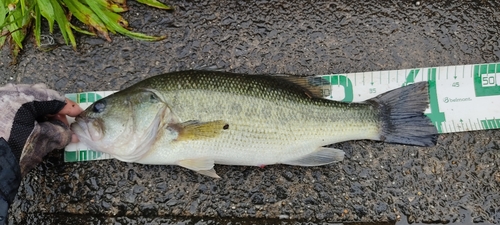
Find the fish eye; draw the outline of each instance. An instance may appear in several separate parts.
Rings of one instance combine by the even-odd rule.
[[[154,103],[159,102],[159,99],[157,95],[153,93],[150,93],[149,100],[150,102]]]
[[[95,102],[92,109],[94,113],[100,113],[104,111],[106,107],[106,103],[105,100],[100,100],[96,102]]]

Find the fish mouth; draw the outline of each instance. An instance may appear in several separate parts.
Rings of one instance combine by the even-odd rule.
[[[102,135],[98,135],[96,134],[97,130],[90,125],[88,124],[92,122],[88,119],[80,117],[75,118],[75,122],[71,124],[71,129],[76,135],[80,141],[84,143],[90,147],[94,148],[96,147],[91,144],[95,141],[97,141],[101,139]],[[99,149],[94,149],[97,150]]]

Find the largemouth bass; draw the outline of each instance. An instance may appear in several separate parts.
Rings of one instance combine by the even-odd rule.
[[[163,164],[178,165],[212,177],[218,177],[214,169],[214,164],[261,166],[273,164],[283,164],[303,166],[319,166],[343,160],[344,154],[342,150],[325,147],[330,144],[350,140],[365,139],[419,146],[430,146],[436,143],[437,129],[423,113],[429,104],[428,87],[426,82],[417,83],[388,92],[361,103],[344,103],[321,98],[322,84],[310,78],[285,76],[248,75],[214,71],[184,71],[155,76],[113,94],[94,103],[76,118],[76,122],[71,127],[80,140],[95,150],[107,153],[122,161],[146,164]]]

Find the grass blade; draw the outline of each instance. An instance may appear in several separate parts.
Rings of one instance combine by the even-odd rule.
[[[106,10],[103,6],[97,3],[92,0],[85,0],[86,3],[99,17],[107,26],[110,31],[115,32],[131,37],[141,40],[150,41],[154,41],[161,40],[166,38],[166,36],[151,36],[140,33],[130,31],[124,28],[122,25],[127,26],[128,22],[119,15],[110,11]]]
[[[0,3],[0,49],[2,48],[5,42],[6,38],[6,34],[3,33],[7,33],[7,29],[4,29],[5,24],[7,15],[8,15],[8,10],[5,4],[6,3]]]
[[[25,11],[26,5],[25,0],[21,0],[20,3],[21,5],[22,15],[25,15],[26,12]]]
[[[165,5],[162,3],[156,0],[137,0],[137,2],[141,3],[154,7],[162,9],[164,9],[168,10],[173,9],[169,6]]]
[[[66,44],[71,43],[72,47],[76,50],[76,41],[69,22],[65,12],[57,0],[50,0],[53,6],[55,19],[59,26],[59,28],[62,34]]]
[[[105,40],[111,41],[106,26],[98,16],[88,7],[77,0],[63,0],[63,1],[71,13],[79,20],[89,26],[97,30],[98,33],[102,35],[107,39]]]
[[[36,5],[37,5],[42,16],[48,21],[49,25],[49,30],[52,34],[53,32],[53,27],[55,15],[54,14],[54,10],[53,6],[49,0],[36,0]],[[23,0],[20,2],[24,2]]]
[[[41,44],[41,15],[40,10],[38,6],[36,6],[34,7],[35,13],[35,20],[34,33],[36,44],[39,48]]]
[[[20,10],[15,10],[8,13],[12,15],[9,15],[8,18],[9,22],[12,22],[8,25],[8,29],[10,33],[12,38],[17,45],[18,47],[22,49],[22,43],[25,37],[25,32],[23,29],[24,25],[26,25],[29,21],[29,17],[26,13],[24,16]]]
[[[98,3],[105,8],[110,10],[110,11],[119,13],[120,12],[124,12],[128,10],[128,9],[123,3],[123,6],[117,5],[119,4],[115,4],[111,1],[107,0],[92,0],[97,3]]]
[[[73,25],[70,23],[69,22],[70,27],[74,30],[80,33],[92,36],[96,36],[96,34],[83,29]]]

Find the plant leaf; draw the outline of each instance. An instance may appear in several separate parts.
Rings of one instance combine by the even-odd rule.
[[[76,31],[84,34],[92,36],[96,36],[96,34],[83,29],[73,25],[70,23],[69,22],[70,27]]]
[[[106,25],[111,32],[117,32],[127,36],[135,38],[140,40],[151,41],[161,40],[166,38],[166,36],[151,36],[140,33],[129,31],[122,26],[123,23],[125,26],[129,23],[119,15],[110,11],[106,10],[101,4],[96,3],[92,0],[85,0],[86,4],[93,10]]]
[[[11,22],[8,27],[8,29],[11,34],[12,38],[19,48],[23,49],[22,43],[25,37],[25,30],[23,30],[23,26],[29,23],[29,18],[28,14],[22,15],[22,12],[19,10],[13,10],[15,11],[11,11],[8,13],[13,15],[9,16],[8,15],[8,20]],[[14,49],[15,53],[16,49]]]
[[[20,2],[21,6],[22,15],[25,15],[26,11],[25,13],[26,4],[25,0],[21,0]]]
[[[168,10],[173,9],[169,6],[165,5],[162,3],[156,0],[137,0],[137,2],[141,3],[154,7],[162,9],[164,9]]]
[[[58,24],[66,44],[71,43],[72,47],[76,50],[76,41],[71,28],[70,23],[67,18],[65,12],[62,8],[60,4],[57,0],[49,0],[52,4],[54,10],[55,20],[56,20]]]
[[[36,6],[34,7],[35,13],[35,18],[34,33],[36,44],[39,48],[41,44],[40,38],[41,40],[41,15],[40,10],[38,6]]]
[[[107,0],[94,0],[94,2],[98,3],[102,6],[108,9],[113,12],[124,12],[128,10],[128,9],[124,3],[123,6],[117,5],[119,4],[114,4],[114,2]]]
[[[111,41],[106,26],[98,16],[88,7],[77,0],[63,0],[63,1],[69,10],[77,19],[86,24],[96,29],[98,33],[102,34],[106,39],[106,40]]]
[[[1,50],[5,43],[6,37],[7,36],[1,35],[2,32],[3,33],[5,31],[1,30],[0,31],[1,33],[0,33],[1,37],[0,35],[0,50]]]
[[[7,5],[6,7],[5,3],[0,3],[0,28],[3,27],[4,21],[5,23],[5,19],[7,16],[8,12]]]
[[[52,34],[53,30],[54,18],[55,18],[53,5],[51,3],[49,0],[36,0],[36,5],[37,5],[42,16],[48,21],[49,25],[49,30]]]
[[[4,35],[4,31],[6,34],[7,30],[8,29],[4,29],[5,24],[7,15],[8,15],[8,10],[5,4],[6,3],[0,3],[0,49],[2,48],[4,44],[6,39],[6,35]]]

